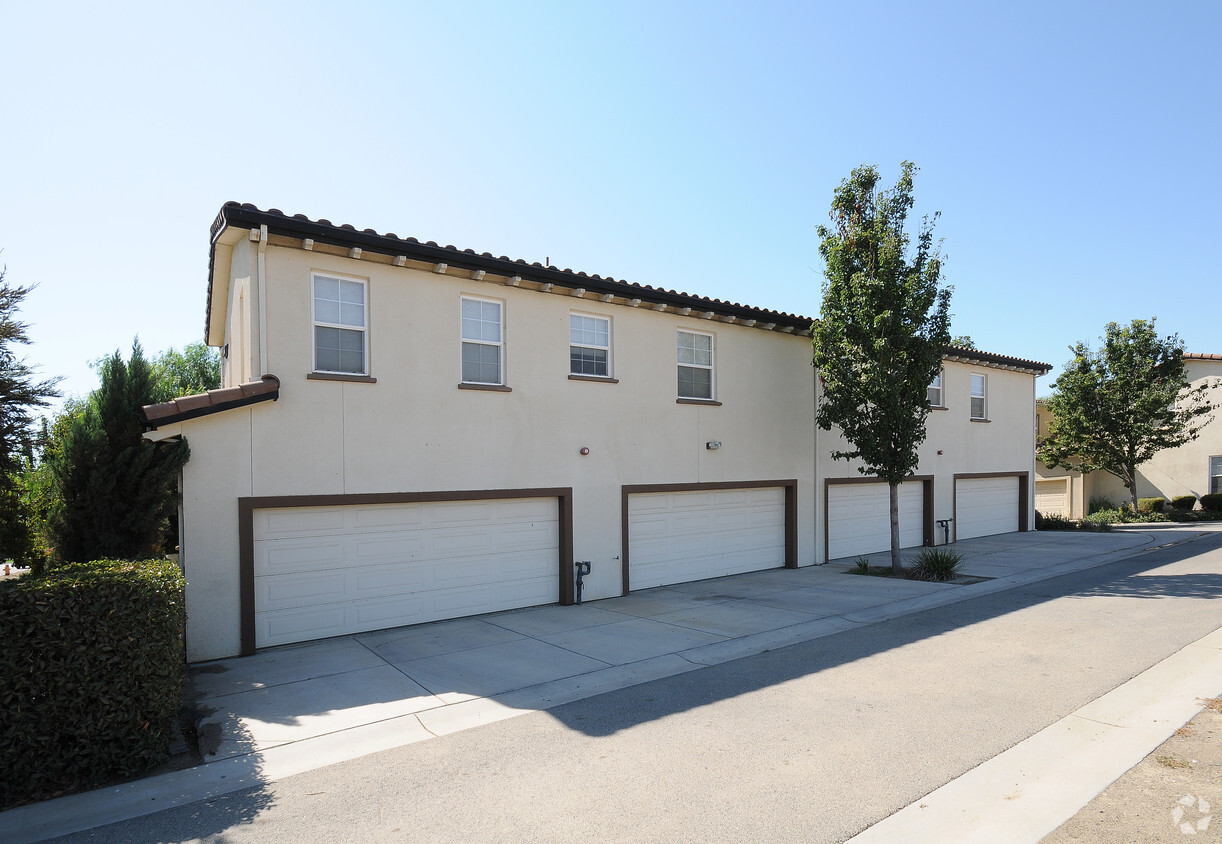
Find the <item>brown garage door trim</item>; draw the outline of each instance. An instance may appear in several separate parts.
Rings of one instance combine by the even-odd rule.
[[[1025,532],[1029,530],[1029,518],[1030,472],[1011,471],[1011,472],[962,473],[953,475],[952,505],[957,542],[958,521],[957,510],[957,487],[960,480],[1017,477],[1019,482],[1018,507],[1018,532]]]
[[[923,506],[922,519],[923,547],[931,547],[934,543],[934,475],[914,475],[906,478],[904,483],[919,481],[922,485]],[[855,478],[825,479],[823,516],[824,532],[824,562],[828,562],[830,551],[830,490],[832,486],[855,484],[886,484],[886,481],[876,476],[864,476]]]
[[[575,602],[572,525],[573,513],[571,487],[503,490],[478,490],[401,493],[386,493],[244,497],[238,499],[239,516],[240,616],[241,656],[254,654],[256,634],[253,517],[256,510],[319,506],[326,507],[340,506],[465,501],[523,498],[557,498],[559,539],[558,568],[560,605],[569,605]]]
[[[622,487],[621,540],[622,595],[630,593],[629,522],[629,496],[638,493],[650,493],[704,491],[735,489],[784,488],[785,552],[785,568],[797,568],[797,479],[777,480],[627,485]]]

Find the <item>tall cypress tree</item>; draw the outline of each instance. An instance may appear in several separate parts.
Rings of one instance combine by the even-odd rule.
[[[154,443],[144,439],[140,407],[156,402],[157,392],[151,368],[137,339],[127,362],[117,352],[100,363],[100,385],[90,396],[82,411],[72,418],[52,465],[60,499],[51,519],[56,558],[69,563],[108,558],[129,559],[147,558],[162,551],[169,524],[177,509],[179,471],[190,456],[186,441]]]
[[[21,476],[33,461],[32,409],[46,406],[49,399],[59,395],[56,386],[59,379],[36,380],[34,367],[18,354],[17,346],[29,345],[28,326],[18,318],[18,309],[33,287],[11,285],[5,280],[6,270],[0,267],[0,561],[11,558],[20,563],[29,561],[32,550],[25,493]]]

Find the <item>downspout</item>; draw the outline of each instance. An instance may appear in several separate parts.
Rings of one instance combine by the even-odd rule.
[[[813,496],[813,559],[816,565],[826,564],[826,559],[820,560],[820,553],[825,544],[819,540],[822,535],[820,531],[820,516],[826,509],[821,507],[820,497],[822,492],[819,475],[819,467],[820,457],[818,445],[818,425],[815,420],[817,416],[820,385],[820,377],[817,368],[812,365],[813,379],[812,399],[813,405],[812,428],[813,450],[812,458]],[[826,531],[829,527],[824,523],[821,530]]]
[[[267,350],[266,289],[266,247],[268,239],[268,228],[267,224],[261,224],[260,228],[257,260],[259,327],[259,358],[257,371],[251,373],[252,378],[258,377],[268,371]]]
[[[1030,419],[1032,426],[1032,436],[1031,441],[1032,445],[1027,507],[1028,511],[1028,527],[1029,531],[1035,530],[1034,506],[1036,481],[1036,460],[1035,453],[1038,436],[1038,418],[1036,410],[1036,402],[1037,390],[1036,385],[1039,375],[1032,373],[1032,415]],[[1072,496],[1070,504],[1072,514]]]

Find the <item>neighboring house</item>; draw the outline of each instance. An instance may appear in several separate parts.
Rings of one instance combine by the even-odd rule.
[[[1222,492],[1222,423],[1215,418],[1208,422],[1196,440],[1179,447],[1162,451],[1138,468],[1138,498],[1162,497],[1168,500],[1181,496]],[[1129,492],[1117,477],[1105,471],[1086,473],[1061,468],[1051,469],[1037,460],[1035,506],[1041,514],[1054,514],[1077,519],[1089,514],[1091,499],[1106,499],[1119,506],[1125,506],[1130,500]],[[1191,387],[1210,382],[1209,400],[1214,406],[1222,405],[1222,355],[1185,353],[1185,373]],[[1051,415],[1044,400],[1037,400],[1039,436],[1046,435]]]
[[[811,364],[809,318],[427,243],[229,203],[212,226],[206,341],[223,353],[223,388],[145,409],[150,439],[187,438],[192,452],[182,477],[181,562],[187,576],[188,658],[195,662],[287,643],[526,606],[574,602],[574,561],[590,561],[583,598],[593,600],[657,586],[781,566],[796,567],[888,549],[887,488],[830,456],[840,440],[813,425],[818,386]],[[981,351],[952,349],[930,394],[935,406],[917,474],[900,488],[904,546],[941,544],[945,535],[934,523],[948,518],[950,539],[1031,529],[1035,379],[1048,365]]]

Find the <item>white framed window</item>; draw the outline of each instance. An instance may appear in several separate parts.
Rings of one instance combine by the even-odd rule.
[[[700,399],[713,400],[714,348],[713,335],[679,330],[677,334],[678,398]]]
[[[1211,456],[1209,459],[1209,490],[1210,494],[1217,494],[1222,493],[1222,456]]]
[[[972,373],[970,377],[971,381],[971,401],[970,413],[972,419],[987,419],[987,377],[983,374]]]
[[[313,297],[314,347],[314,372],[355,375],[368,375],[367,283],[362,280],[318,273],[312,275]]]
[[[464,297],[461,300],[461,378],[464,383],[503,385],[503,308],[501,302]]]
[[[934,377],[928,388],[928,398],[929,404],[933,407],[943,407],[943,375],[940,370]]]
[[[610,322],[609,318],[574,313],[570,313],[570,374],[599,377],[610,377]]]

